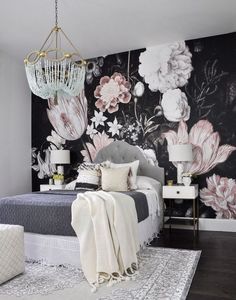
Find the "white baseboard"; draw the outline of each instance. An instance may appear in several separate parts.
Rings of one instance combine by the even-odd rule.
[[[236,232],[236,220],[232,219],[216,219],[204,218],[200,218],[199,221],[199,230],[206,231],[215,231],[232,232]],[[182,229],[187,229],[191,230],[193,228],[190,226],[178,225],[172,224],[171,228]],[[167,229],[169,225],[165,225],[165,226]]]
[[[216,219],[200,218],[199,221],[199,228],[200,230],[213,231],[219,231],[232,232],[236,232],[236,220],[232,219]]]

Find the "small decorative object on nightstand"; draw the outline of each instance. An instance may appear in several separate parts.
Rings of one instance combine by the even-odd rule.
[[[66,184],[65,186],[64,184],[58,185],[53,185],[45,184],[41,184],[40,187],[40,191],[44,191],[55,190],[60,190],[65,189]]]
[[[62,185],[64,182],[64,175],[60,174],[55,174],[54,173],[53,178],[55,185]]]
[[[175,181],[172,180],[167,180],[167,185],[169,186],[173,186],[173,182]]]
[[[169,224],[171,230],[171,226],[172,224],[183,225],[191,225],[193,229],[194,235],[195,237],[196,232],[196,228],[198,232],[199,226],[199,205],[197,197],[198,197],[198,186],[199,185],[196,184],[187,186],[181,185],[177,185],[169,186],[167,185],[163,186],[163,199],[169,199],[170,206],[168,220],[166,220],[165,224]],[[176,199],[182,199],[185,201],[192,201],[193,214],[191,218],[181,217],[173,217],[172,214],[172,202]]]
[[[186,186],[190,186],[190,185],[192,181],[192,174],[190,173],[183,173],[182,176],[182,180],[184,185]]]

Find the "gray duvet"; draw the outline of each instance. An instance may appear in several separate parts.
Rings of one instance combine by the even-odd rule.
[[[71,226],[71,204],[76,198],[78,193],[84,192],[85,191],[55,190],[52,191],[38,192],[2,198],[0,200],[0,224],[14,224],[23,225],[26,232],[55,235],[74,236],[75,234],[73,229]],[[149,214],[147,201],[146,197],[143,193],[134,191],[124,193],[129,195],[134,199],[139,222],[147,218]]]

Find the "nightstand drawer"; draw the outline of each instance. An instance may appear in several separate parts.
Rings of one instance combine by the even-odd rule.
[[[198,190],[197,185],[185,186],[179,186],[175,185],[177,186],[163,186],[163,198],[178,199],[193,199],[197,197],[198,195]]]

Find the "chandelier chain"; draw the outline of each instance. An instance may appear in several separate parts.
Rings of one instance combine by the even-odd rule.
[[[58,0],[55,0],[55,26],[58,27]]]

